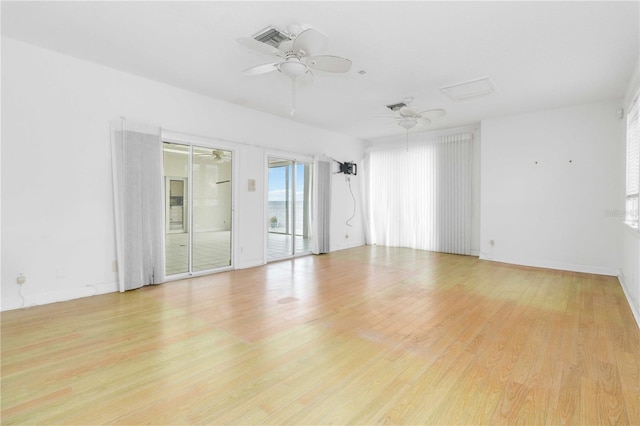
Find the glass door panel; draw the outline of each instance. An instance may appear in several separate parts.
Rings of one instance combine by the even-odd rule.
[[[268,259],[274,259],[292,256],[293,254],[294,207],[293,192],[293,161],[275,158],[269,158],[268,193],[268,212],[267,255]]]
[[[232,188],[232,151],[170,143],[163,143],[165,185],[165,232],[166,276],[206,271],[231,266]]]
[[[277,158],[269,158],[268,163],[269,168],[268,181],[268,210],[267,259],[272,260],[310,253],[312,248],[311,218],[312,182],[312,164]]]
[[[192,254],[193,260],[192,271],[200,271],[227,266],[231,265],[231,217],[232,211],[231,200],[231,151],[199,147],[193,147],[193,165],[192,169],[193,195],[193,245]]]
[[[165,183],[165,261],[166,265],[165,270],[166,276],[189,272],[189,262],[188,203],[189,146],[185,145],[164,143],[163,156]]]

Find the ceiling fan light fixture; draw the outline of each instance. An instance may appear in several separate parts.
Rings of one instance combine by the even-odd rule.
[[[410,129],[417,125],[417,119],[415,118],[409,117],[405,117],[398,121],[398,124],[405,129],[409,130]]]
[[[278,70],[284,74],[290,77],[298,77],[303,75],[307,72],[309,68],[307,64],[297,58],[288,58],[287,60],[277,65]]]

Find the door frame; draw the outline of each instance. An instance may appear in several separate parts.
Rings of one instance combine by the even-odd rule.
[[[188,178],[175,176],[165,176],[164,189],[165,187],[165,233],[179,233],[188,232],[189,224],[189,216],[188,212],[189,210],[183,200],[183,226],[181,230],[170,230],[170,181],[182,181],[183,183],[184,200],[189,201],[187,194],[188,194]]]
[[[230,151],[232,156],[231,169],[231,219],[230,248],[230,265],[218,268],[172,275],[166,277],[166,281],[173,281],[196,276],[200,276],[235,269],[238,232],[238,213],[236,207],[236,202],[238,195],[238,171],[237,160],[238,146],[227,141],[192,135],[171,131],[163,130],[161,133],[161,144],[168,143],[180,144],[189,146],[189,159],[193,153],[193,147],[200,147]],[[166,256],[166,233],[163,233],[162,243],[163,245],[164,256]],[[192,177],[192,164],[190,160],[189,165],[189,175],[186,179],[190,182]],[[192,220],[192,209],[188,209],[189,213],[187,220],[191,228]],[[190,233],[189,238],[189,258],[192,258],[191,247],[192,236]],[[192,193],[191,183],[187,187],[190,201],[192,198]],[[165,207],[163,210],[163,219],[166,224],[166,216],[167,212]]]
[[[275,258],[269,258],[268,248],[269,218],[268,208],[269,194],[269,159],[271,158],[289,161],[293,161],[293,170],[292,174],[294,199],[295,201],[295,187],[296,173],[295,166],[300,163],[307,163],[312,165],[311,172],[311,178],[313,183],[315,180],[315,175],[314,158],[311,156],[307,156],[295,153],[275,150],[265,151],[264,160],[265,167],[264,178],[265,185],[264,198],[264,217],[263,221],[264,249],[264,263],[274,262],[284,260],[305,256],[312,254],[312,250],[296,254],[295,247],[295,241],[292,242],[292,254],[288,256]],[[310,193],[311,212],[314,211],[313,207],[314,193],[316,189],[314,183],[310,187],[311,195]],[[293,234],[291,239],[295,240],[295,221],[292,226]],[[312,231],[315,227],[313,223],[314,219],[312,213],[312,219],[309,226]],[[295,220],[295,212],[294,214],[294,222]],[[312,234],[315,238],[315,233]]]

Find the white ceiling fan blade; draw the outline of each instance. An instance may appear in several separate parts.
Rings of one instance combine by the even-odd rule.
[[[328,42],[327,36],[315,29],[309,28],[297,35],[293,42],[293,51],[303,50],[308,55],[312,55],[325,49]]]
[[[446,115],[446,110],[442,109],[433,109],[431,110],[427,110],[419,113],[418,116],[428,119],[430,121],[432,121],[442,117]]]
[[[243,71],[244,74],[249,75],[255,75],[264,74],[269,72],[276,71],[277,69],[278,62],[274,63],[263,64],[249,68]]]
[[[431,124],[432,121],[429,119],[425,117],[417,117],[418,122],[422,125],[426,125]]]
[[[309,66],[315,69],[327,72],[342,73],[348,72],[350,69],[352,64],[351,60],[345,58],[329,55],[317,55],[309,58],[308,61]]]
[[[249,37],[242,37],[235,40],[243,46],[257,52],[270,55],[283,56],[284,52],[275,47],[258,41],[253,38]]]

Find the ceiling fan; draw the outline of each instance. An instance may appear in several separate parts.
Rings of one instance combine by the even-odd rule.
[[[226,151],[217,149],[212,149],[211,152],[204,152],[196,153],[195,156],[199,158],[198,162],[205,163],[209,162],[215,164],[220,164],[231,160],[230,151]]]
[[[292,79],[292,104],[291,115],[295,114],[295,98],[296,80],[300,79],[305,82],[313,82],[313,70],[336,73],[344,73],[350,70],[352,62],[348,59],[332,55],[320,54],[327,47],[328,37],[314,28],[303,28],[299,26],[290,26],[288,31],[281,30],[273,26],[269,26],[251,37],[243,37],[236,39],[238,43],[254,51],[276,57],[274,62],[254,66],[243,71],[247,75],[257,75],[277,71]]]
[[[393,118],[397,124],[407,130],[408,130],[418,125],[426,125],[446,115],[446,110],[442,109],[432,109],[419,112],[415,107],[409,106],[404,102],[396,104],[388,105],[386,106],[394,112],[398,112],[398,115],[388,116],[378,116],[380,117]]]
[[[391,118],[396,121],[394,122],[406,130],[406,137],[407,149],[408,151],[409,137],[409,130],[419,125],[426,125],[446,115],[446,110],[442,109],[433,109],[422,111],[415,109],[417,108],[407,105],[414,99],[410,97],[398,103],[385,106],[394,112],[398,112],[398,115],[388,116],[377,116],[380,117]]]

